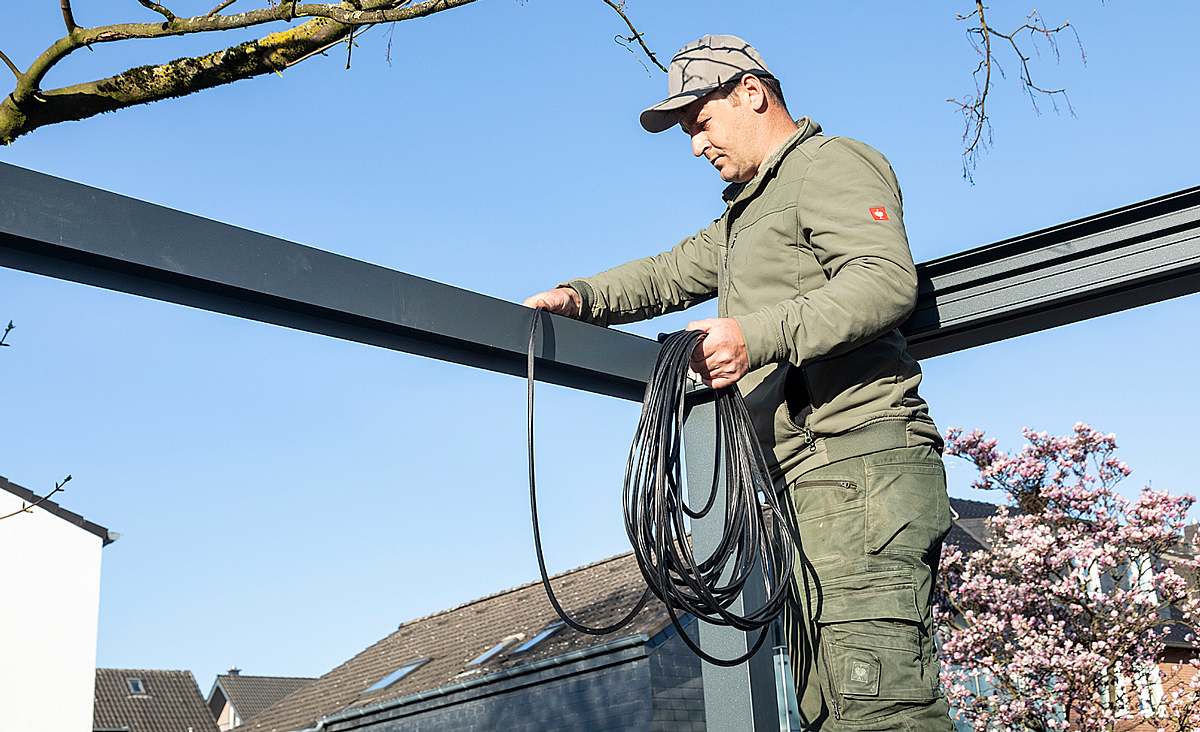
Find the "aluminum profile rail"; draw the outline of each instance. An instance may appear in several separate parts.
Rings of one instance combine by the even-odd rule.
[[[525,374],[531,310],[519,305],[270,236],[6,164],[0,163],[0,265],[48,276],[515,375]],[[649,339],[545,314],[539,333],[537,378],[554,383],[640,402],[660,345]]]
[[[0,265],[22,270],[515,375],[523,374],[529,311],[519,305],[0,162]],[[902,328],[916,357],[927,358],[1200,291],[1200,186],[917,265],[921,288],[914,313]],[[538,373],[545,381],[639,401],[659,346],[649,339],[545,315]]]
[[[1200,291],[1200,187],[1194,187],[918,265],[919,295],[915,312],[902,328],[915,358],[928,358]]]

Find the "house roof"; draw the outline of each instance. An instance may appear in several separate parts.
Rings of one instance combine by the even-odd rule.
[[[192,673],[185,670],[121,669],[97,668],[96,672],[93,729],[115,730],[126,729],[130,732],[202,732],[218,732],[218,728],[200,692]],[[144,693],[134,694],[131,690],[129,679],[139,679]]]
[[[988,544],[985,523],[987,518],[993,515],[1000,506],[989,503],[951,497],[950,504],[953,512],[950,531],[944,541],[948,544],[957,545],[963,552],[968,553],[987,548]]]
[[[584,635],[565,627],[525,654],[501,653],[477,667],[469,662],[510,635],[518,635],[527,640],[558,619],[548,601],[540,582],[534,581],[401,624],[397,630],[313,682],[295,690],[238,728],[239,732],[294,732],[312,727],[322,718],[355,712],[346,710],[378,707],[441,690],[499,677],[549,661],[600,650],[603,645],[639,643],[659,636],[671,626],[663,605],[653,598],[619,637]],[[553,581],[554,590],[572,616],[592,626],[611,623],[625,613],[639,597],[645,585],[632,553],[623,554],[556,575]],[[950,499],[956,515],[948,541],[958,540],[965,550],[985,548],[984,521],[1000,507],[992,503],[954,498]],[[424,661],[423,665],[389,686],[369,694],[367,689],[387,675],[412,662]]]
[[[613,642],[612,636],[585,635],[564,627],[525,653],[501,653],[477,667],[467,664],[510,635],[519,635],[526,641],[558,619],[539,580],[404,623],[394,632],[315,681],[275,703],[261,715],[237,729],[249,732],[290,732],[313,726],[320,718],[348,708],[379,703],[501,672],[507,669]],[[553,579],[555,593],[574,618],[592,626],[615,622],[635,604],[645,585],[631,552],[562,573]],[[670,622],[661,604],[653,599],[622,632],[629,636],[652,637],[668,627]],[[429,661],[395,683],[373,693],[365,693],[369,687],[404,664],[422,659]]]
[[[20,498],[28,504],[35,504],[40,508],[99,537],[105,546],[116,540],[120,535],[115,532],[111,532],[104,527],[87,520],[83,517],[64,508],[52,500],[45,499],[28,489],[11,482],[6,478],[0,475],[0,488]]]
[[[223,695],[223,701],[228,701],[237,712],[243,723],[251,721],[277,701],[314,681],[312,677],[257,676],[238,673],[218,674],[208,697],[210,705],[219,691]],[[214,715],[219,714],[220,709],[210,709]]]

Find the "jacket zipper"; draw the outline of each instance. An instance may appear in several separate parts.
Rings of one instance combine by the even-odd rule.
[[[816,450],[814,433],[808,427],[802,427],[803,433],[810,452],[815,452]]]
[[[736,240],[736,233],[727,232],[726,243],[722,257],[722,272],[724,276],[724,286],[720,287],[721,301],[721,309],[726,312],[719,312],[720,317],[725,317],[727,313],[728,285],[730,281],[729,264],[728,265],[730,251]]]

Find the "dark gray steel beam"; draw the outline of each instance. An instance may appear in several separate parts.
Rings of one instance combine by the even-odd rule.
[[[515,375],[523,373],[529,311],[514,304],[185,213],[0,163],[0,265]],[[1200,189],[1196,187],[918,265],[920,292],[916,309],[903,328],[915,357],[926,358],[1200,291]],[[635,400],[640,399],[658,346],[648,339],[548,315],[538,375],[546,381]]]
[[[0,265],[40,274],[510,374],[524,375],[532,311],[522,306],[251,231],[6,164],[0,163]],[[640,401],[659,346],[650,339],[543,314],[539,350],[538,379],[585,390]]]
[[[920,292],[917,307],[903,328],[915,357],[928,358],[1200,291],[1200,186],[942,258],[919,265]]]

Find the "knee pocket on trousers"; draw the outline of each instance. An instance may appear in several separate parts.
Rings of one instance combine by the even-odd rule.
[[[842,723],[872,725],[900,718],[935,701],[937,694],[936,663],[931,663],[932,648],[928,648],[917,623],[898,620],[861,620],[821,626],[821,652],[824,658],[824,673],[835,718]]]
[[[913,712],[929,705],[938,698],[938,667],[931,639],[926,634],[917,602],[911,569],[900,567],[852,575],[824,583],[820,606],[815,618],[820,632],[820,652],[826,694],[835,718],[846,726],[863,725],[865,729],[890,729],[885,723],[906,718]]]

